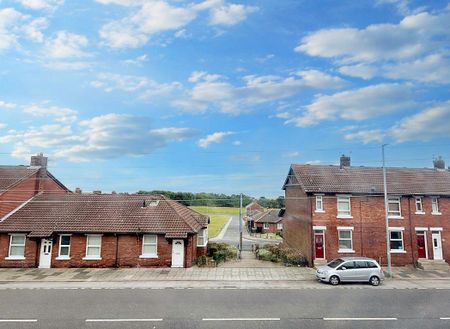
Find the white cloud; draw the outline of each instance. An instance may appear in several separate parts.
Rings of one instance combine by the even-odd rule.
[[[131,14],[121,19],[112,21],[105,24],[99,31],[100,36],[107,45],[112,48],[134,48],[146,44],[152,35],[168,31],[176,31],[176,37],[182,37],[185,35],[184,28],[195,19],[196,19],[199,11],[208,10],[210,15],[210,25],[233,25],[245,20],[249,13],[255,11],[255,7],[248,6],[229,3],[223,0],[208,0],[195,4],[191,4],[184,6],[175,6],[164,0],[144,1],[120,0],[97,0],[97,2],[104,4],[113,4],[131,7],[138,10],[132,10]]]
[[[43,17],[41,17],[31,21],[30,23],[23,26],[23,31],[26,37],[30,40],[34,42],[41,43],[44,41],[44,34],[41,32],[48,27],[48,22],[47,18]]]
[[[125,64],[136,65],[138,65],[148,61],[148,57],[145,53],[144,55],[138,56],[133,59],[128,59],[124,61]]]
[[[19,3],[23,6],[27,8],[35,10],[50,9],[56,9],[56,8],[64,3],[64,0],[14,0]]]
[[[283,157],[290,158],[294,157],[298,157],[302,154],[298,151],[293,151],[291,152],[290,152],[283,154]]]
[[[394,84],[380,84],[342,92],[331,95],[322,95],[316,96],[314,102],[307,106],[305,112],[302,116],[290,119],[286,123],[292,123],[300,127],[313,125],[325,120],[334,120],[340,118],[348,120],[364,120],[373,117],[403,110],[409,110],[415,108],[414,95],[412,88],[408,85]]]
[[[385,59],[407,59],[430,51],[439,43],[437,39],[443,36],[450,37],[450,11],[446,10],[440,14],[434,16],[425,12],[405,17],[399,24],[378,24],[370,25],[364,29],[346,28],[325,29],[314,32],[303,38],[299,46],[294,49],[312,56],[332,58],[337,58],[345,62],[374,61]]]
[[[181,86],[180,82],[160,83],[143,76],[125,75],[110,73],[102,73],[97,76],[97,79],[91,82],[91,86],[102,89],[106,92],[110,92],[117,90],[133,93],[139,93],[139,97],[142,99],[148,99],[157,96],[167,95],[180,88]]]
[[[73,110],[69,108],[65,108],[54,106],[31,105],[29,106],[25,106],[22,111],[33,116],[38,117],[50,117],[54,118],[56,122],[65,123],[70,123],[76,121],[77,117],[77,111]]]
[[[368,130],[363,130],[352,132],[346,133],[343,137],[347,140],[357,140],[361,141],[365,144],[367,144],[371,142],[381,142],[386,136],[386,135],[382,130],[378,129],[372,129]]]
[[[229,136],[235,134],[234,132],[228,131],[226,132],[216,132],[212,134],[208,135],[204,138],[200,139],[197,144],[198,144],[199,147],[204,148],[208,148],[211,143],[218,143],[223,140],[226,136]]]
[[[235,86],[228,82],[222,77],[218,75],[212,75],[202,71],[196,71],[191,74],[189,81],[195,83],[192,89],[188,90],[185,97],[174,101],[172,105],[183,108],[188,111],[204,111],[210,107],[215,108],[224,113],[230,113],[237,114],[243,112],[249,111],[252,106],[258,105],[293,96],[306,89],[317,88],[338,88],[346,85],[346,82],[340,78],[331,76],[315,70],[308,70],[299,72],[292,76],[284,77],[267,75],[263,76],[250,75],[243,77],[244,86]]]
[[[372,65],[368,65],[359,63],[361,64],[359,64],[342,66],[339,68],[339,72],[346,75],[354,77],[358,77],[367,80],[372,78],[377,75],[378,71],[378,68]]]
[[[0,100],[0,109],[6,109],[8,110],[16,108],[16,104],[12,103],[10,103]]]
[[[82,50],[87,47],[89,42],[85,36],[64,31],[58,31],[53,39],[50,39],[45,42],[45,51],[46,55],[52,58],[58,59],[71,58],[77,58],[89,56],[90,54]]]
[[[138,156],[148,154],[173,142],[178,142],[195,135],[195,131],[189,128],[171,127],[154,128],[149,118],[122,114],[111,113],[68,124],[48,124],[41,126],[31,126],[22,131],[10,131],[0,137],[0,144],[13,144],[13,156],[22,157],[36,151],[45,151],[55,157],[59,157],[74,161],[90,161],[98,159],[104,159],[117,158],[125,156]],[[31,113],[41,113],[42,111],[35,110]]]
[[[17,45],[17,39],[20,26],[26,17],[19,12],[13,8],[5,8],[0,10],[0,49],[7,49],[13,47]]]
[[[235,141],[234,141],[231,143],[235,146],[239,146],[243,143],[241,141],[237,140]]]
[[[450,137],[450,100],[444,103],[436,105],[414,115],[406,118],[402,120],[397,124],[391,128],[390,133],[393,138],[398,142],[403,142],[411,140],[418,140],[427,141],[441,137]]]
[[[7,124],[3,123],[0,122],[0,129],[6,128],[7,126]]]

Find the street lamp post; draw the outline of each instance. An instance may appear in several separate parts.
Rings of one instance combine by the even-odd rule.
[[[385,161],[385,147],[388,145],[383,143],[382,148],[382,160],[383,176],[384,194],[385,214],[386,236],[386,250],[387,254],[388,272],[389,277],[392,277],[391,261],[390,246],[390,235],[389,228],[388,207],[387,185],[387,179]]]

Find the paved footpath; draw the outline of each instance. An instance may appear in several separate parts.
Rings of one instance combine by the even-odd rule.
[[[329,285],[317,282],[314,275],[315,270],[310,268],[288,267],[267,263],[274,267],[256,267],[264,263],[249,259],[245,268],[238,263],[235,267],[202,268],[194,267],[186,269],[180,268],[151,268],[91,269],[87,268],[51,269],[0,269],[0,289],[27,288],[92,288],[96,289],[131,288],[152,288],[156,289],[171,288],[262,289],[326,289],[335,288]],[[424,289],[429,288],[450,289],[450,272],[444,271],[425,271],[404,267],[406,268],[394,268],[394,278],[385,280],[382,286],[374,287],[364,284],[343,284],[338,287],[345,289],[365,288],[370,289]]]

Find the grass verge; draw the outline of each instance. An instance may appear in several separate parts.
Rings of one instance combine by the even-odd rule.
[[[213,216],[210,216],[210,223],[208,226],[208,232],[209,238],[213,238],[217,236],[220,232],[226,223],[228,222],[229,218],[228,216],[215,215],[211,215]]]
[[[200,213],[207,215],[239,215],[239,208],[223,207],[217,207],[197,206],[192,206],[191,209]]]

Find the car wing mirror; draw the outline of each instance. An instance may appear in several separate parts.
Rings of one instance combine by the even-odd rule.
[[[348,269],[344,266],[343,266],[339,269],[341,270],[345,270]]]

